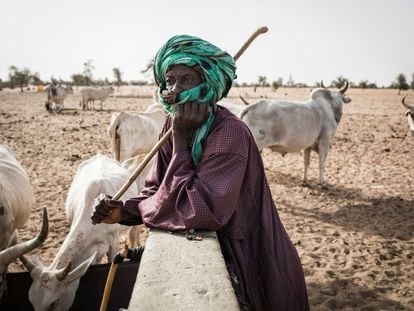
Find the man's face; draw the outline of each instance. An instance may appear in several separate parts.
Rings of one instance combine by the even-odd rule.
[[[186,90],[191,89],[195,87],[203,82],[203,77],[201,71],[196,67],[189,67],[185,65],[173,65],[167,72],[165,77],[166,85],[166,89],[175,93],[179,93]]]

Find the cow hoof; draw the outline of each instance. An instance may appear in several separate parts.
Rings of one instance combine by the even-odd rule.
[[[304,187],[310,188],[310,184],[306,181],[303,181],[302,179],[301,185]]]
[[[329,189],[327,185],[325,184],[319,184],[318,187],[323,190],[328,190]]]

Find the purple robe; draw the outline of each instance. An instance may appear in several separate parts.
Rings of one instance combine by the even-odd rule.
[[[212,230],[217,232],[223,255],[227,263],[233,266],[239,283],[242,296],[246,298],[254,310],[309,310],[308,300],[303,271],[299,257],[278,215],[267,181],[261,156],[248,127],[239,119],[224,108],[219,107],[211,132],[204,141],[202,158],[198,168],[193,163],[190,151],[186,149],[180,149],[172,156],[172,138],[165,143],[157,154],[157,158],[146,181],[146,185],[140,196],[125,201],[124,209],[136,219],[132,222],[120,222],[126,224],[137,224],[142,222],[148,227],[172,231],[194,229]],[[167,117],[161,136],[172,126],[172,119]]]

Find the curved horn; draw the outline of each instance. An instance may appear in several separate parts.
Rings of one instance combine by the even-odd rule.
[[[343,94],[345,93],[348,88],[349,84],[349,83],[346,79],[345,81],[345,85],[341,87],[339,91]]]
[[[321,87],[326,89],[326,88],[323,83],[323,80],[321,80],[320,85]]]
[[[48,217],[46,207],[43,210],[43,221],[41,230],[37,237],[31,240],[23,242],[8,248],[0,252],[0,264],[8,265],[17,258],[27,253],[36,248],[42,244],[46,238],[48,233]]]
[[[408,109],[413,110],[414,110],[414,105],[412,106],[405,102],[405,100],[407,96],[404,96],[402,100],[402,105]]]
[[[56,272],[56,277],[58,281],[60,281],[64,280],[71,270],[71,266],[72,264],[70,260],[69,260],[65,267],[61,269]]]
[[[28,271],[31,272],[36,266],[36,264],[24,256],[23,255],[19,257],[19,258]]]
[[[246,101],[243,97],[239,95],[239,97],[243,102],[244,104],[248,106],[249,104],[250,106],[250,103]]]

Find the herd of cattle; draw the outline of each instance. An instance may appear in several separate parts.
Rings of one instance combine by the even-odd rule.
[[[64,102],[68,95],[73,93],[73,88],[69,85],[67,86],[54,83],[45,87],[47,94],[47,99],[45,103],[45,107],[47,111],[51,113],[53,112],[60,113],[64,107]],[[82,99],[79,105],[84,110],[88,110],[92,109],[95,110],[95,100],[99,100],[100,104],[100,110],[104,109],[103,108],[103,103],[115,89],[111,86],[99,87],[91,87],[83,87],[80,91]]]
[[[44,266],[39,258],[30,258],[24,255],[37,247],[45,240],[48,228],[47,214],[44,210],[42,229],[38,236],[29,241],[18,243],[17,230],[24,226],[29,217],[34,199],[28,176],[11,151],[5,144],[0,146],[0,300],[6,289],[5,273],[9,264],[19,257],[30,273],[33,281],[29,291],[29,299],[35,310],[68,310],[73,303],[81,276],[85,274],[90,265],[98,263],[106,256],[111,259],[118,250],[120,236],[129,228],[121,225],[104,225],[94,226],[89,219],[99,193],[116,193],[128,179],[130,175],[157,142],[166,114],[161,104],[155,101],[145,112],[132,114],[125,112],[113,113],[107,131],[112,150],[112,158],[99,154],[81,163],[68,192],[65,208],[66,216],[70,226],[69,232],[50,266]],[[304,151],[304,169],[303,182],[307,183],[307,171],[312,149],[319,154],[319,185],[324,186],[324,172],[325,162],[337,127],[341,119],[343,105],[352,101],[345,94],[348,88],[347,82],[341,89],[333,90],[322,87],[312,91],[308,100],[304,102],[295,102],[263,100],[250,104],[243,99],[246,105],[223,102],[218,103],[228,109],[248,125],[260,151],[267,147],[284,155],[291,152]],[[82,98],[83,109],[91,100],[104,100],[111,92],[109,88],[101,88],[101,92],[91,88],[85,88]],[[48,102],[61,105],[69,92],[69,88],[53,90],[52,86],[48,91]],[[121,199],[136,196],[144,186],[144,181],[151,164],[146,169]],[[414,108],[403,100],[402,104],[409,109],[406,115],[412,121],[414,114]]]

